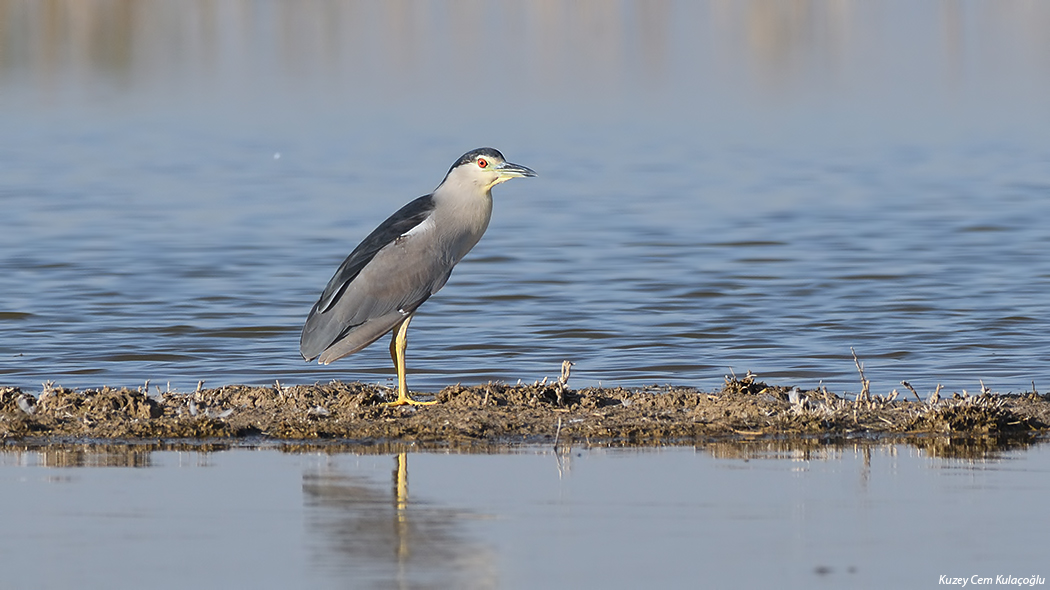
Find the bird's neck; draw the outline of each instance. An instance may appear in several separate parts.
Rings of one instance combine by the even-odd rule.
[[[450,248],[455,254],[457,261],[471,249],[480,239],[488,227],[492,211],[492,199],[491,192],[474,186],[448,186],[447,181],[434,191],[435,206],[434,215],[435,227],[447,229],[446,238],[456,242]]]

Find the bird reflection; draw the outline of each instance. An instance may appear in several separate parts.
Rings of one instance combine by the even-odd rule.
[[[408,487],[407,456],[405,452],[397,454],[397,465],[393,473],[394,483],[397,535],[399,540],[398,555],[398,564],[401,569],[407,561],[408,555],[408,536],[409,538],[407,509],[408,503]]]
[[[370,478],[340,473],[336,468],[303,475],[303,487],[308,531],[315,536],[313,558],[319,567],[359,587],[405,588],[428,587],[485,588],[498,586],[494,553],[467,537],[464,520],[478,518],[467,511],[439,507],[422,502],[409,500],[407,454],[399,453],[394,459],[390,492]]]

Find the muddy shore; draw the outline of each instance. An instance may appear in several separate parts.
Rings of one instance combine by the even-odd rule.
[[[909,388],[879,396],[866,391],[854,395],[767,385],[751,375],[727,378],[721,390],[712,392],[669,386],[636,389],[606,388],[571,389],[562,381],[517,385],[496,383],[474,386],[449,386],[434,394],[414,393],[420,399],[435,398],[439,404],[422,407],[390,407],[382,404],[395,396],[392,390],[372,384],[332,382],[327,384],[255,386],[234,385],[191,392],[147,392],[148,387],[73,390],[48,383],[38,397],[14,387],[0,387],[0,441],[68,442],[110,440],[224,440],[331,441],[439,445],[510,445],[525,444],[647,446],[690,444],[746,439],[833,439],[923,437],[978,438],[993,446],[1008,441],[1033,441],[1050,436],[1050,398],[1033,391],[1017,394],[940,392],[922,400]]]

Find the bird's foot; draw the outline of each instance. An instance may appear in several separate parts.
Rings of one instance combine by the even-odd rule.
[[[409,405],[417,406],[430,405],[434,405],[438,403],[438,400],[426,401],[421,401],[415,400],[405,395],[399,395],[398,399],[391,402],[387,402],[382,405],[390,407]]]

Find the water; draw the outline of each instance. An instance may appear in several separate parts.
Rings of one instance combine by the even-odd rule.
[[[0,453],[0,491],[8,508],[0,526],[0,544],[6,588],[180,588],[191,587],[518,588],[643,587],[924,588],[937,586],[939,577],[1047,576],[1044,520],[1038,516],[1050,470],[1050,454],[1045,444],[1022,451],[982,452],[935,445],[923,450],[907,445],[833,447],[809,443],[795,449],[779,443],[750,443],[652,451],[578,450],[557,456],[548,449],[530,448],[508,454],[406,453],[400,471],[397,456],[381,449],[280,451],[275,449],[165,450],[121,446],[3,449]]]
[[[1039,2],[868,3],[774,2],[373,3],[183,2],[0,3],[0,383],[37,391],[46,379],[71,387],[152,383],[185,391],[197,385],[303,383],[334,379],[388,382],[392,371],[384,345],[322,368],[298,359],[298,333],[305,315],[342,258],[387,214],[434,187],[452,162],[468,149],[490,144],[541,175],[499,186],[489,232],[412,324],[409,352],[410,386],[426,391],[459,382],[534,380],[556,375],[563,359],[575,361],[572,386],[671,383],[716,388],[727,373],[752,370],[769,383],[857,391],[851,346],[860,354],[875,392],[885,393],[906,378],[925,395],[941,382],[951,391],[1044,389],[1049,381],[1050,114],[1047,110],[1050,8]]]

